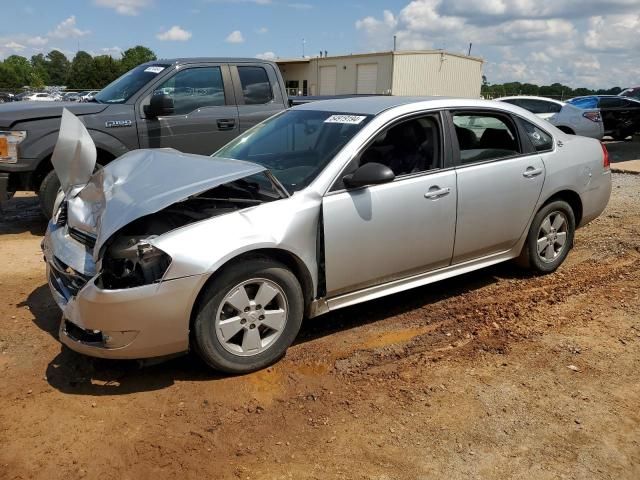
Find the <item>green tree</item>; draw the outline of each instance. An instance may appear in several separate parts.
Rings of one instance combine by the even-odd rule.
[[[94,81],[92,81],[95,76],[94,69],[94,64],[92,56],[88,53],[84,51],[79,51],[73,59],[67,77],[66,84],[69,88],[78,89],[91,89]]]
[[[20,83],[16,74],[14,70],[4,62],[0,62],[0,88],[11,89],[17,89],[21,87]]]
[[[45,85],[49,83],[48,67],[46,58],[41,52],[40,54],[31,56],[31,64],[33,71],[33,78],[37,79]]]
[[[16,55],[10,55],[4,62],[5,67],[9,70],[13,72],[12,81],[15,86],[12,88],[18,88],[30,85],[32,74],[32,67],[28,60],[24,57]]]
[[[102,88],[117,78],[120,73],[120,62],[107,55],[93,57],[93,76],[91,84],[91,88]]]
[[[138,45],[132,48],[128,49],[122,53],[122,58],[120,61],[120,72],[124,73],[143,63],[156,60],[156,56],[153,51],[146,47]]]
[[[47,55],[47,70],[49,83],[52,85],[56,85],[60,86],[64,85],[67,78],[70,66],[70,63],[66,56],[61,52],[57,50],[52,50]]]

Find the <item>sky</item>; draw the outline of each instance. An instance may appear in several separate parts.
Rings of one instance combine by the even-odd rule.
[[[16,53],[25,56],[57,49],[71,58],[79,48],[94,55],[107,53],[117,58],[122,50],[140,44],[151,48],[160,59],[181,56],[239,56],[269,58],[288,58],[315,55],[325,50],[331,55],[390,50],[396,34],[398,49],[441,49],[464,54],[473,43],[471,54],[485,59],[484,73],[491,84],[515,81],[545,84],[560,82],[574,87],[607,88],[640,84],[640,0],[242,0],[27,0],[23,1],[3,0],[3,21],[0,27],[0,59]]]

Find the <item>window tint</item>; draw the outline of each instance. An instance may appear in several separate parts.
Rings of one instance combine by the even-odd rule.
[[[529,99],[521,99],[518,105],[535,114],[556,113],[561,110],[562,106],[553,102],[548,102],[543,100]]]
[[[623,99],[619,97],[601,97],[600,100],[600,107],[603,108],[618,108],[623,107],[625,103],[624,99]]]
[[[193,68],[181,71],[169,79],[154,91],[154,95],[162,93],[172,97],[174,101],[174,114],[188,114],[202,107],[219,106],[225,105],[225,101],[223,83],[221,72],[219,67],[205,67],[203,68]]]
[[[550,135],[533,124],[523,119],[520,119],[528,137],[536,150],[539,152],[551,150],[553,149],[553,139]]]
[[[520,153],[517,137],[513,123],[502,116],[487,114],[473,114],[457,113],[453,115],[453,120],[460,150],[460,163],[465,164],[498,159],[513,156]]]
[[[360,156],[359,166],[373,162],[379,163],[388,166],[394,173],[396,177],[434,169],[440,167],[440,138],[438,122],[435,116],[426,116],[405,121],[391,127],[378,134],[373,141]]]
[[[273,98],[273,94],[267,73],[264,68],[260,67],[246,66],[237,67],[241,83],[245,104],[252,105],[269,103]]]

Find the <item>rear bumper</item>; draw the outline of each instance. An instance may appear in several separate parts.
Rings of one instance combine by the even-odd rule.
[[[606,170],[597,177],[591,181],[588,189],[582,194],[583,212],[582,219],[579,226],[583,226],[595,219],[605,210],[610,198],[612,187],[610,170]]]

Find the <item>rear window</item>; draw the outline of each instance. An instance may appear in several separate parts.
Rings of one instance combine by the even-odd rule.
[[[579,97],[571,99],[567,102],[579,108],[584,109],[589,109],[598,108],[598,97]]]

